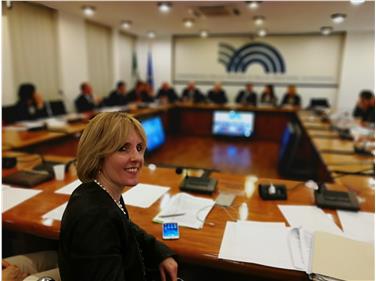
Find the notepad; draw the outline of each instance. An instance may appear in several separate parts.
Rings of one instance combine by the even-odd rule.
[[[123,199],[126,205],[129,205],[144,208],[148,208],[155,202],[165,193],[170,189],[169,187],[147,184],[140,183],[123,193]]]
[[[332,277],[343,280],[374,280],[374,249],[373,244],[364,242],[357,241],[333,234],[322,232],[316,232],[313,239],[312,248],[311,272],[325,276]]]
[[[76,180],[70,183],[55,191],[55,193],[61,194],[65,194],[68,195],[72,194],[75,189],[82,183],[79,179]]]

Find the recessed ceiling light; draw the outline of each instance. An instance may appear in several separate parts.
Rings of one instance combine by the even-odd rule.
[[[267,34],[267,30],[265,29],[260,29],[257,31],[257,35],[261,37],[265,37]]]
[[[82,10],[85,16],[89,16],[89,17],[94,15],[95,13],[95,9],[96,11],[95,7],[91,6],[84,6],[83,5]]]
[[[331,15],[331,18],[333,22],[337,24],[341,23],[345,20],[346,16],[346,14],[340,13],[335,13]]]
[[[168,13],[170,11],[171,7],[171,3],[167,2],[161,2],[159,3],[158,4],[159,10],[163,13]]]
[[[132,23],[133,22],[129,20],[125,20],[121,22],[121,27],[124,29],[129,29],[131,27]]]
[[[320,28],[321,34],[324,35],[330,35],[332,33],[333,29],[332,27],[328,26],[324,26]]]
[[[183,19],[184,26],[187,28],[191,28],[194,24],[194,20],[192,19]]]
[[[263,16],[255,16],[254,15],[253,20],[255,24],[256,25],[258,26],[263,25],[264,21],[265,21],[265,17]]]
[[[350,0],[351,4],[356,5],[360,5],[364,3],[366,1],[364,0]]]
[[[208,31],[206,30],[201,30],[200,32],[200,36],[203,38],[207,38],[208,36]]]
[[[260,1],[246,1],[247,4],[250,9],[254,10],[258,8],[260,3],[262,2]]]
[[[151,31],[150,30],[147,34],[147,36],[151,39],[155,38],[156,36],[155,32]]]

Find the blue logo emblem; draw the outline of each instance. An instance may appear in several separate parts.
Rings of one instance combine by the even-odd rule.
[[[277,49],[270,45],[263,43],[250,43],[243,46],[237,49],[226,43],[219,43],[219,56],[218,61],[225,66],[227,72],[246,72],[247,68],[252,64],[257,64],[261,65],[266,73],[286,73],[286,67],[283,58]]]

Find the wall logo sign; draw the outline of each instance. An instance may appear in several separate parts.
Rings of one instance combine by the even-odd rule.
[[[219,43],[219,54],[218,61],[225,66],[227,72],[245,72],[249,66],[253,64],[257,64],[261,65],[266,73],[286,73],[286,67],[283,58],[277,49],[270,45],[263,43],[249,43],[237,49],[226,43]]]

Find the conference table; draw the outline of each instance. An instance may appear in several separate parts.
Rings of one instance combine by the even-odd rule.
[[[185,263],[223,269],[232,272],[236,272],[248,275],[253,278],[266,278],[286,280],[309,280],[305,272],[279,269],[255,264],[218,259],[219,250],[227,221],[237,221],[238,217],[238,209],[244,201],[248,206],[248,220],[264,222],[287,222],[278,208],[278,204],[301,205],[314,205],[314,196],[313,191],[300,182],[290,180],[266,178],[259,178],[251,191],[246,189],[248,176],[221,171],[210,174],[218,181],[217,190],[211,195],[199,195],[215,199],[219,192],[232,193],[236,195],[235,200],[229,208],[215,206],[209,214],[202,229],[198,230],[181,227],[179,240],[163,241],[175,251]],[[348,169],[355,171],[373,161],[373,157],[351,154],[347,155],[323,153],[328,147],[350,151],[351,141],[341,141],[328,125],[318,120],[313,121],[311,114],[290,109],[269,109],[248,107],[202,106],[181,104],[173,106],[166,105],[159,108],[135,110],[131,113],[138,117],[142,117],[157,114],[161,115],[167,129],[171,133],[175,133],[184,127],[184,132],[200,135],[210,134],[210,121],[213,109],[250,110],[255,111],[260,120],[255,124],[259,139],[280,139],[276,132],[270,132],[263,126],[271,120],[279,119],[275,126],[276,131],[281,134],[287,122],[294,120],[300,123],[307,137],[306,141],[309,148],[307,153],[314,153],[318,158],[328,180],[326,185],[329,189],[345,191],[350,190],[356,192],[360,200],[361,211],[374,212],[374,183],[372,176],[356,175],[342,175],[336,178],[335,168],[343,163],[350,163]],[[2,224],[5,229],[27,233],[40,237],[51,239],[59,239],[60,221],[41,218],[43,215],[64,203],[69,199],[69,195],[57,194],[56,190],[76,179],[76,173],[73,166],[62,181],[53,180],[34,187],[43,191],[39,194],[3,213],[3,219]],[[169,193],[173,195],[179,192],[179,187],[184,175],[176,173],[176,169],[160,167],[153,169],[144,167],[141,173],[140,182],[170,187]],[[128,207],[129,213],[134,222],[162,241],[161,225],[152,222],[153,217],[160,211],[160,199],[149,208]],[[260,198],[257,187],[260,183],[271,184],[285,184],[288,190],[288,201],[265,201]],[[52,147],[59,137],[46,134],[47,139],[32,144],[25,142],[23,147],[13,145],[12,150],[19,147],[27,152],[16,152],[29,154],[28,148],[32,147],[31,153],[48,144]],[[66,162],[73,158],[72,155],[52,155],[51,160],[57,159]],[[326,213],[331,214],[336,224],[341,227],[336,211],[325,209]],[[68,135],[80,133],[85,124],[84,122],[80,130],[77,124],[77,130],[72,129]],[[333,137],[333,143],[328,143],[328,138],[322,138],[322,131],[327,136]],[[7,133],[2,137],[9,143],[11,134]],[[11,155],[15,152],[7,151],[3,146],[3,153]],[[3,170],[3,176],[10,173],[14,170]],[[318,129],[321,133],[317,137],[313,131]],[[23,132],[27,133],[41,133],[39,132]]]

